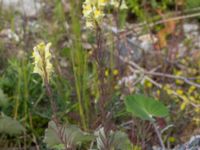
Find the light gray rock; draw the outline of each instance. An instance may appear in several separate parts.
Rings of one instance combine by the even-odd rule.
[[[187,23],[183,24],[183,29],[185,33],[188,33],[196,31],[200,28],[199,27],[197,24],[191,23]]]
[[[28,17],[33,17],[37,15],[37,13],[41,7],[41,2],[40,4],[39,0],[0,0],[0,5],[1,3],[3,7],[1,8],[6,9],[11,9],[15,11],[20,12],[22,14],[27,16]]]
[[[0,31],[0,38],[3,39],[9,40],[13,40],[17,42],[19,42],[19,36],[14,32],[10,29],[2,29],[4,30]]]
[[[188,143],[188,148],[190,148],[192,150],[199,150],[200,148],[200,135],[196,135],[198,136],[193,136]]]
[[[189,141],[184,144],[180,145],[177,145],[175,148],[171,149],[165,149],[168,150],[200,150],[200,135],[196,135],[196,136],[191,137]],[[162,148],[154,146],[153,149],[154,150],[162,150]]]

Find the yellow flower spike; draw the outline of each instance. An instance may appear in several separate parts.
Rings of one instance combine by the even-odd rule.
[[[98,22],[104,15],[102,11],[97,9],[95,10],[94,11],[94,19]]]
[[[124,9],[128,9],[127,4],[126,6],[126,1],[124,0],[122,0],[121,6],[120,3],[119,2],[121,1],[115,0],[110,0],[110,5],[116,8],[118,8],[119,6],[120,4],[120,7],[119,9],[124,10]]]
[[[93,28],[94,27],[94,23],[92,22],[87,21],[86,24],[86,26],[89,30],[89,28]]]
[[[120,8],[121,10],[128,9],[128,8],[126,4],[125,0],[122,0],[122,2]]]
[[[101,6],[106,6],[108,4],[109,0],[98,0],[98,5]]]
[[[116,0],[110,0],[110,5],[116,8],[120,7],[119,6],[119,2]]]
[[[94,29],[98,23],[99,25],[101,21],[105,14],[104,13],[104,8],[109,1],[110,0],[85,0],[85,2],[83,4],[83,12],[82,10],[83,15],[86,20],[86,27],[90,29]]]
[[[89,4],[84,4],[83,7],[83,13],[84,17],[88,17],[92,12],[93,9],[91,5]]]
[[[52,57],[50,51],[51,42],[50,44],[49,42],[46,46],[44,42],[42,42],[33,48],[33,52],[32,56],[34,59],[34,68],[33,73],[37,73],[38,74],[42,77],[44,83],[46,79],[48,82],[51,76],[53,71],[53,67],[50,61]]]

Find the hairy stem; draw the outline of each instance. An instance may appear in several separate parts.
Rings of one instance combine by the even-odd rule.
[[[162,148],[162,150],[165,150],[164,142],[163,142],[160,131],[158,129],[155,122],[152,122],[152,124],[158,137],[160,143]]]

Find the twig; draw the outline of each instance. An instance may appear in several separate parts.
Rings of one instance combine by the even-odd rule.
[[[173,126],[175,125],[171,124],[165,127],[165,128],[161,130],[161,134],[165,132],[167,130],[172,127],[175,127]]]
[[[190,85],[192,85],[198,88],[200,88],[200,84],[195,83],[191,81],[186,77],[173,75],[164,73],[157,72],[151,71],[147,71],[143,68],[138,65],[134,62],[132,61],[128,61],[125,59],[122,58],[124,57],[119,56],[121,60],[136,68],[137,69],[130,68],[133,72],[142,74],[146,75],[150,75],[157,76],[165,77],[173,79],[177,79],[182,80],[186,83]]]
[[[135,24],[130,27],[126,30],[122,29],[124,30],[119,30],[118,28],[111,26],[106,25],[108,24],[103,24],[104,29],[105,29],[112,32],[115,35],[122,33],[125,33],[127,35],[133,32],[132,31],[132,30],[139,29],[142,27],[147,25],[147,24],[146,20],[145,22],[137,24]],[[192,18],[200,16],[200,12],[195,13],[186,15],[185,15],[173,17],[166,19],[162,19],[158,21],[150,23],[150,25],[148,22],[149,27],[152,27],[156,25],[162,24],[167,22],[180,20]],[[200,8],[199,6],[198,8],[194,9],[194,11],[198,11]],[[189,13],[189,10],[188,11]]]
[[[196,87],[200,88],[200,84],[195,83],[191,81],[186,77],[173,75],[164,73],[156,72],[151,72],[143,70],[143,74],[157,76],[165,77],[173,79],[177,79],[182,80],[186,83],[190,85],[192,85]],[[135,72],[139,73],[140,71],[135,70]]]
[[[186,77],[171,75],[172,74],[158,73],[160,72],[147,71],[143,68],[138,65],[134,62],[132,61],[128,61],[128,60],[123,58],[122,56],[117,56],[121,59],[120,60],[129,65],[129,69],[131,72],[135,74],[136,73],[143,75],[145,79],[149,81],[156,86],[161,89],[164,87],[159,83],[155,81],[147,75],[161,76],[164,77],[162,76],[174,79],[179,79],[185,81],[187,84],[195,86],[199,88],[200,88],[200,85],[196,83],[192,82],[188,79]],[[184,101],[185,101],[183,96],[179,95],[177,92],[173,91],[172,90],[172,94],[178,97]],[[189,103],[190,104],[194,107],[199,108],[200,106],[200,105],[194,103],[188,98],[190,100]]]
[[[165,149],[164,143],[162,139],[161,134],[158,129],[155,123],[153,122],[151,122],[153,126],[158,137],[160,143],[162,147],[162,150],[166,150]]]
[[[154,26],[160,24],[166,23],[167,22],[180,20],[185,19],[192,18],[200,16],[200,12],[196,13],[195,13],[187,15],[174,17],[162,20],[160,20],[154,23],[149,24],[150,26]],[[142,23],[134,27],[140,27],[146,25],[146,22],[145,22],[143,23]]]

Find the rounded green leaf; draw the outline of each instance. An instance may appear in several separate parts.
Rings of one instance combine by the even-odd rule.
[[[91,141],[94,137],[94,136],[88,133],[82,131],[81,129],[74,125],[63,125],[57,126],[55,122],[54,121],[50,121],[48,125],[48,127],[45,131],[45,134],[44,141],[47,145],[49,148],[62,147],[66,144],[70,147],[75,146],[73,145],[78,145],[85,142]],[[60,131],[62,131],[62,138],[59,134]],[[68,143],[62,143],[62,141],[66,141]]]
[[[145,95],[136,94],[135,95],[131,95],[126,97],[125,102],[126,107],[127,111],[131,113],[135,116],[140,118],[144,120],[147,120],[154,121],[153,117],[164,117],[168,115],[168,109],[160,102],[152,98],[144,96]]]
[[[26,130],[25,129],[17,120],[12,119],[12,118],[7,116],[3,114],[0,116],[0,133],[3,133],[11,135],[17,135],[22,133]]]

